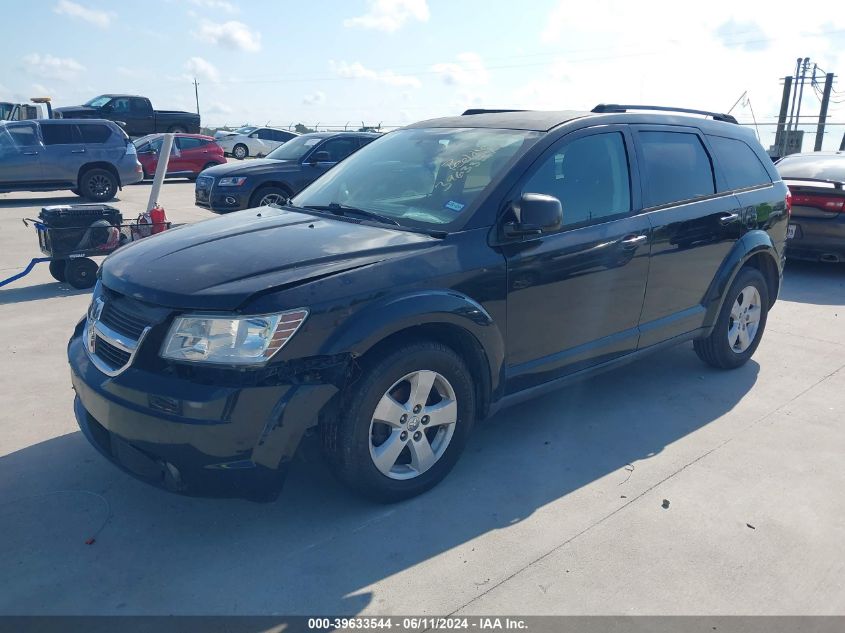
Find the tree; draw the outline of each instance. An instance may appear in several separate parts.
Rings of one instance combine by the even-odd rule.
[[[297,133],[302,134],[308,133],[315,132],[316,130],[309,128],[301,123],[297,123],[294,129]]]

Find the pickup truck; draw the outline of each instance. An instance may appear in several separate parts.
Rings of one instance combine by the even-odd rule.
[[[81,106],[69,106],[52,109],[57,118],[81,119],[85,118],[108,119],[121,124],[128,135],[136,137],[159,132],[188,133],[200,133],[200,116],[191,112],[154,110],[149,99],[141,96],[114,94],[106,94],[93,98]]]

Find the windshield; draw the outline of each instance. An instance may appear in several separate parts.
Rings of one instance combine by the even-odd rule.
[[[106,96],[99,96],[90,100],[82,105],[89,107],[93,107],[97,108],[101,107],[110,101],[112,97]]]
[[[540,133],[528,131],[476,128],[399,129],[374,141],[339,164],[294,198],[291,203],[297,206],[325,206],[335,203],[377,212],[410,227],[444,230],[462,224],[475,201],[508,164],[535,142]]]
[[[13,104],[9,103],[0,103],[0,121],[8,118],[13,108]]]
[[[267,154],[266,158],[278,160],[298,160],[305,156],[314,146],[324,140],[322,137],[300,136],[292,139],[286,142],[274,150]]]
[[[252,126],[245,126],[235,130],[234,133],[239,134],[246,135],[250,134],[259,128]]]

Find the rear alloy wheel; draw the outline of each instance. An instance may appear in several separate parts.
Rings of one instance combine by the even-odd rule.
[[[236,159],[241,160],[245,159],[249,154],[248,148],[243,144],[237,144],[233,149],[232,154]]]
[[[397,349],[372,365],[356,383],[342,395],[337,415],[321,424],[324,449],[335,472],[342,481],[363,494],[381,501],[393,502],[415,496],[431,488],[444,478],[454,465],[465,445],[475,416],[475,393],[470,372],[461,358],[450,348],[434,342],[420,342]]]
[[[699,357],[707,363],[717,368],[730,369],[736,368],[744,364],[750,359],[760,342],[765,328],[769,303],[768,296],[768,289],[765,279],[759,270],[750,267],[742,269],[737,276],[727,294],[714,329],[707,338],[694,341],[694,348]]]
[[[49,264],[49,272],[53,278],[60,282],[66,282],[66,265],[68,260],[59,259],[61,260],[52,260]]]
[[[110,171],[100,168],[95,168],[87,171],[80,177],[80,189],[84,197],[94,202],[102,202],[112,200],[117,192],[118,183],[116,178]]]
[[[91,288],[95,285],[98,266],[96,262],[88,258],[82,257],[67,260],[65,271],[66,281],[73,287],[79,289]]]
[[[280,206],[286,204],[289,197],[288,192],[281,187],[264,187],[258,190],[250,199],[250,208],[273,205]]]

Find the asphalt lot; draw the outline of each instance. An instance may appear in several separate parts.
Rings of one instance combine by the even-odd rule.
[[[845,266],[789,264],[782,293],[755,359],[740,370],[722,373],[701,364],[688,344],[503,412],[477,428],[467,451],[445,482],[422,498],[384,507],[358,499],[334,482],[311,445],[301,451],[282,497],[274,504],[183,498],[148,487],[117,470],[90,447],[75,425],[65,351],[66,339],[88,304],[88,293],[54,282],[44,266],[0,291],[0,613],[5,614],[685,614],[845,614],[845,467]],[[0,194],[0,277],[8,277],[38,253],[34,229],[23,227],[20,217],[35,217],[42,205],[78,201],[73,195],[57,194]],[[193,206],[193,185],[176,182],[164,185],[161,202],[174,222],[191,222],[215,216]],[[116,204],[129,219],[142,210],[150,188],[146,183],[125,189]]]

